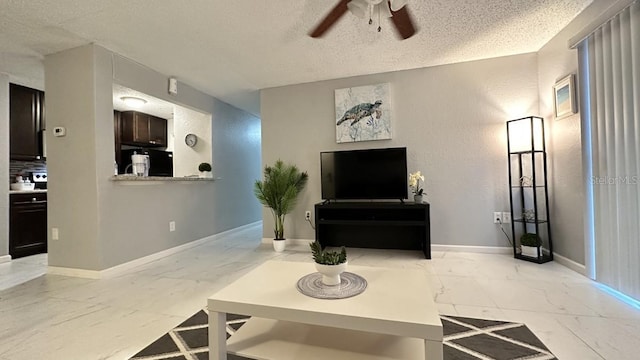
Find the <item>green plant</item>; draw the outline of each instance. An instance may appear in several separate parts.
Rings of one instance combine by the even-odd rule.
[[[341,264],[347,261],[347,256],[345,247],[343,246],[340,251],[323,251],[319,241],[315,241],[309,244],[312,252],[313,259],[316,263],[324,265],[336,265]]]
[[[200,163],[198,167],[198,170],[202,172],[208,171],[212,171],[212,168],[210,164],[205,162],[201,163]]]
[[[295,205],[297,197],[304,187],[308,179],[308,174],[305,172],[300,172],[296,166],[285,164],[282,160],[278,160],[273,166],[266,166],[264,170],[264,181],[257,180],[254,185],[254,194],[263,205],[271,209],[275,224],[274,231],[276,240],[280,240],[284,239],[284,222],[286,214],[290,213]]]
[[[542,242],[540,238],[537,234],[533,233],[526,233],[521,236],[520,241],[521,245],[525,246],[536,247],[541,246]]]

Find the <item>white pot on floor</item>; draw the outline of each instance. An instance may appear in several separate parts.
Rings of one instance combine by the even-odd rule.
[[[276,252],[282,252],[285,250],[286,246],[286,240],[284,239],[273,239],[273,247]]]

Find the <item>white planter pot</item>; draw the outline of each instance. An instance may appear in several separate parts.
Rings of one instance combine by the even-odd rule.
[[[286,240],[284,239],[278,240],[274,239],[273,242],[273,247],[276,252],[282,252],[285,250],[286,244]]]
[[[318,272],[322,274],[322,280],[323,284],[332,286],[333,285],[339,285],[341,282],[340,274],[344,272],[347,266],[347,262],[341,264],[335,265],[326,265],[315,263],[315,266]]]
[[[533,247],[521,245],[521,255],[530,257],[537,258],[538,256],[538,247]]]
[[[213,177],[212,172],[208,171],[203,171],[205,172],[200,172],[200,176],[198,177],[203,178],[211,178]]]

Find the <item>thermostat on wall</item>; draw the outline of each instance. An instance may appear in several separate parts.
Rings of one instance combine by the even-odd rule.
[[[53,135],[57,137],[61,137],[66,135],[66,129],[63,127],[54,127],[53,131]]]

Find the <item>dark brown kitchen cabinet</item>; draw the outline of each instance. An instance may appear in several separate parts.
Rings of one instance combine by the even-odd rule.
[[[121,142],[122,134],[121,125],[122,127],[121,120],[121,112],[114,110],[114,129],[115,151],[115,160],[117,164],[121,164]]]
[[[13,259],[36,254],[47,252],[47,193],[15,193],[10,195],[9,253]]]
[[[167,143],[167,120],[162,118],[156,117],[152,115],[134,111],[125,111],[120,113],[121,144],[127,145],[153,147],[166,147]]]
[[[42,131],[45,125],[44,114],[44,92],[15,84],[10,84],[10,158],[18,160],[30,160],[39,159],[43,157]]]
[[[160,146],[166,147],[167,143],[167,121],[168,120],[153,116],[149,116],[149,141],[153,144]]]

